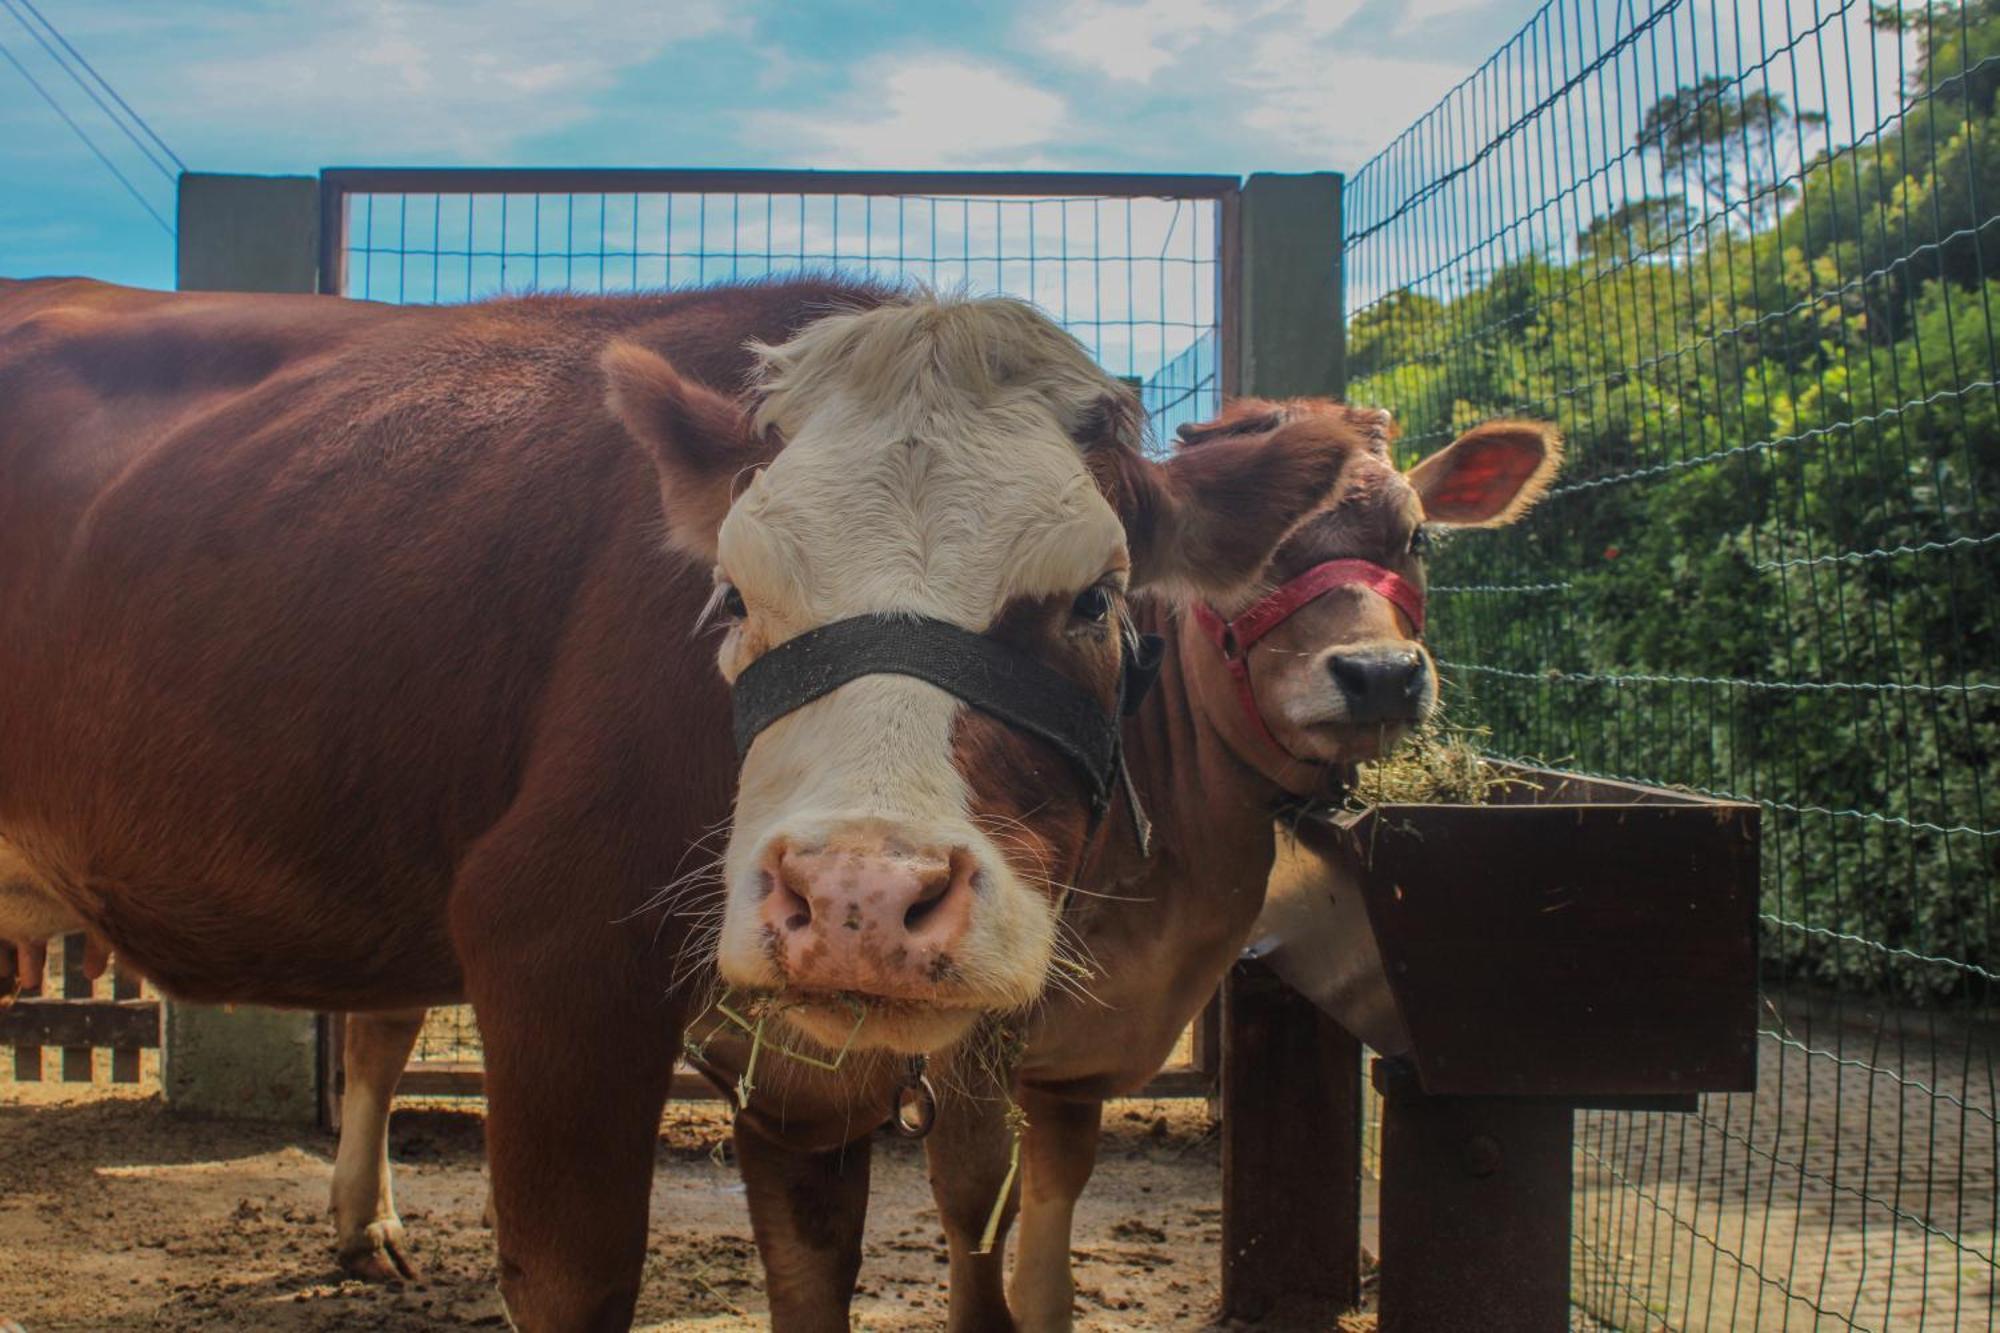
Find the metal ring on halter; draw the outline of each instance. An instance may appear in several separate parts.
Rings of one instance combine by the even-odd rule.
[[[898,1089],[890,1123],[894,1132],[900,1137],[915,1140],[924,1139],[931,1131],[937,1118],[937,1100],[935,1092],[925,1072],[925,1057],[912,1057],[909,1073],[903,1085]]]

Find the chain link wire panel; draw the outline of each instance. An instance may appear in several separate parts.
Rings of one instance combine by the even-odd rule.
[[[1996,1320],[1996,873],[2000,839],[2000,360],[1993,326],[2000,285],[2000,3],[1871,5],[1835,0],[1551,0],[1503,48],[1347,182],[1345,232],[1351,398],[1395,409],[1410,459],[1497,414],[1555,420],[1568,438],[1569,464],[1547,499],[1516,529],[1454,537],[1434,560],[1435,640],[1453,716],[1498,754],[1757,801],[1764,809],[1762,1072],[1755,1095],[1708,1096],[1694,1116],[1589,1113],[1579,1116],[1573,1299],[1619,1329],[1992,1329]]]
[[[881,178],[900,192],[829,192],[807,172],[565,172],[561,189],[545,188],[546,171],[480,172],[474,188],[456,187],[462,172],[327,172],[335,190],[333,271],[342,296],[400,303],[460,302],[528,292],[612,293],[703,286],[811,271],[920,282],[935,290],[1010,295],[1033,301],[1061,322],[1106,369],[1138,386],[1156,447],[1172,440],[1179,423],[1213,418],[1221,404],[1222,212],[1234,182],[1193,177],[1203,194],[1175,197],[1170,180],[1151,185],[1100,177],[1091,193],[1021,195],[1015,183],[984,196],[962,175],[939,191],[919,173]],[[431,1010],[412,1057],[419,1064],[463,1065],[479,1061],[482,1048],[469,1005]],[[781,176],[808,188],[779,191]],[[742,188],[716,188],[733,175]]]

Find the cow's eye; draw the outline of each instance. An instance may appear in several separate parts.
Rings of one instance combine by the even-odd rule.
[[[1112,611],[1113,602],[1110,590],[1100,583],[1087,589],[1076,598],[1072,607],[1073,617],[1089,623],[1103,623]]]
[[[1409,549],[1411,554],[1421,556],[1427,554],[1430,550],[1433,543],[1428,527],[1420,525],[1414,531],[1410,540]]]
[[[747,615],[747,606],[740,591],[732,584],[723,584],[718,591],[717,604],[723,615],[732,620],[743,620]]]

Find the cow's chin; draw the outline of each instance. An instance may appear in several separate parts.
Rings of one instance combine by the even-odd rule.
[[[1341,719],[1289,727],[1277,733],[1286,750],[1301,759],[1328,765],[1372,762],[1388,755],[1420,724],[1418,719],[1388,721],[1363,725]]]
[[[828,1052],[872,1050],[911,1055],[933,1054],[959,1042],[979,1021],[986,1011],[926,1002],[867,996],[850,992],[836,993],[791,991],[778,994],[779,1011],[785,1023]]]

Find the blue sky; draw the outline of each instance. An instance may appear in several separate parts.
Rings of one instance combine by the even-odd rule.
[[[1231,172],[1353,169],[1519,27],[1536,6],[1528,0],[1032,0],[1014,4],[849,0],[810,4],[755,0],[322,0],[314,4],[255,0],[34,0],[39,8],[195,171],[312,172],[325,165],[471,164],[1062,169]],[[6,60],[0,58],[0,276],[81,273],[140,285],[172,285],[172,242]],[[173,186],[87,101],[0,0],[0,45],[54,94],[161,213],[172,218]]]

